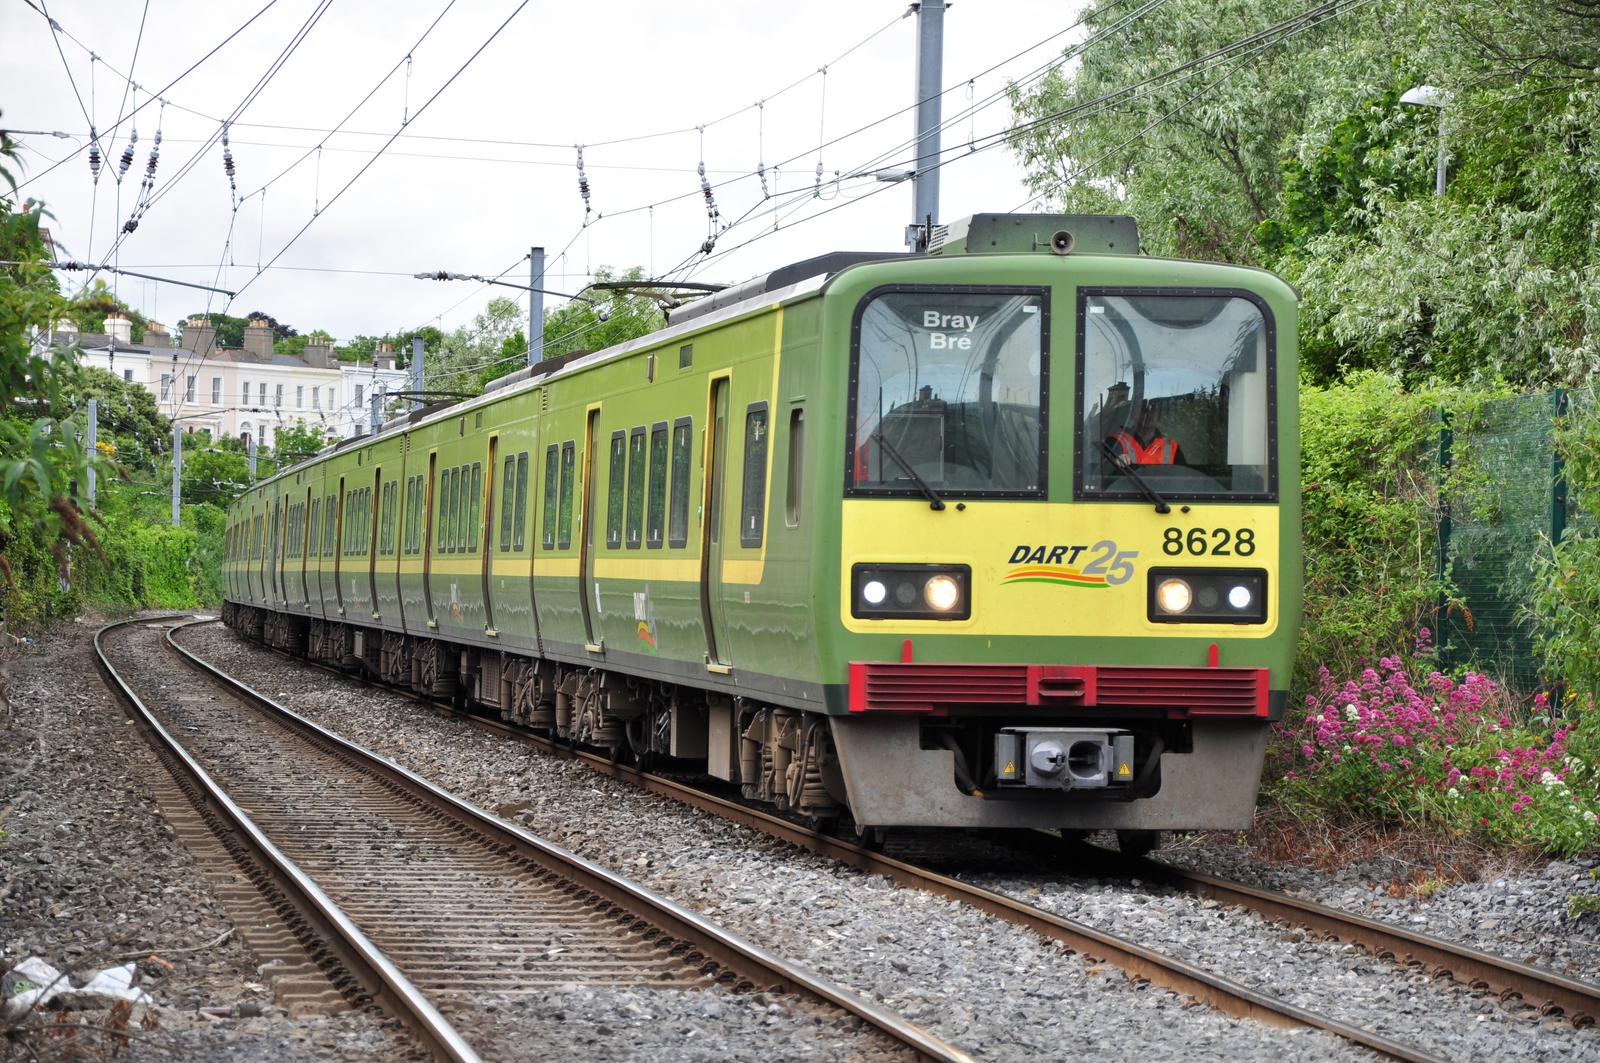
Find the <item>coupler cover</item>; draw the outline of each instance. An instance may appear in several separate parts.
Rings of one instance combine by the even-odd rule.
[[[999,785],[1057,789],[1089,789],[1132,783],[1133,736],[1125,732],[1099,729],[1023,728],[1004,728],[997,734],[995,742],[995,775]]]

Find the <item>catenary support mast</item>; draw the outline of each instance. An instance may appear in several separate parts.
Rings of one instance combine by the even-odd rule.
[[[923,0],[917,7],[918,17],[916,63],[916,152],[912,182],[914,204],[912,225],[907,228],[907,245],[915,250],[926,250],[929,228],[939,222],[939,165],[941,149],[943,28],[946,5],[945,0]]]

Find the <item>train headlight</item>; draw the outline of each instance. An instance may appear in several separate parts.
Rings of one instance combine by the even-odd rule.
[[[1190,585],[1182,579],[1172,578],[1160,583],[1156,591],[1156,601],[1160,609],[1169,614],[1181,614],[1189,608],[1193,597]]]
[[[971,571],[967,565],[859,564],[852,567],[851,592],[851,616],[863,619],[965,620],[971,617]]]
[[[929,605],[941,612],[947,612],[960,603],[960,589],[957,583],[948,576],[938,575],[928,580],[924,588],[924,595]]]
[[[1184,568],[1158,567],[1150,570],[1148,576],[1147,616],[1151,622],[1169,624],[1263,624],[1267,622],[1268,591],[1268,572],[1264,569]]]

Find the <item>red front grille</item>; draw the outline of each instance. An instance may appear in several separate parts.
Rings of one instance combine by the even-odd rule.
[[[896,663],[851,663],[850,668],[850,711],[932,711],[941,704],[989,704],[1026,703],[1028,678],[1026,665],[971,665]]]
[[[850,664],[850,712],[937,712],[951,705],[994,704],[1100,707],[1152,707],[1193,716],[1268,717],[1268,670],[1263,668],[1210,668],[1111,666],[970,665],[925,663],[860,662]]]

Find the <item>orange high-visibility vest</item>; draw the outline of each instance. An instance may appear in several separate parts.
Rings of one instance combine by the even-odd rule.
[[[1135,437],[1129,433],[1120,431],[1110,436],[1122,449],[1123,456],[1134,464],[1142,465],[1165,464],[1175,464],[1177,445],[1174,440],[1157,436],[1147,445],[1141,445]]]

